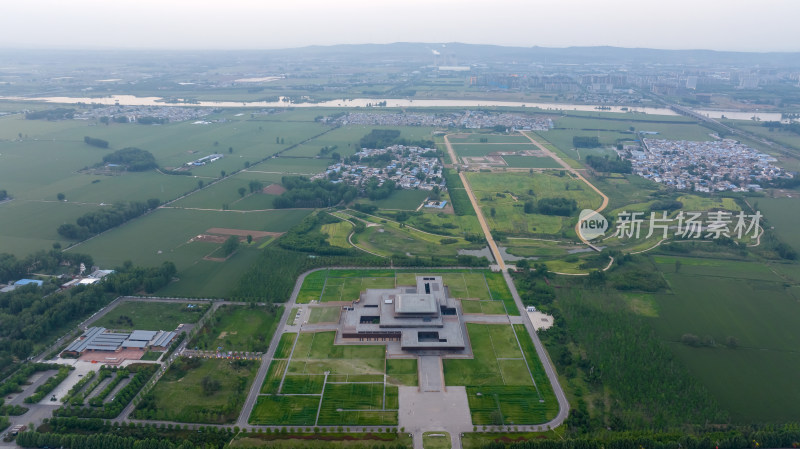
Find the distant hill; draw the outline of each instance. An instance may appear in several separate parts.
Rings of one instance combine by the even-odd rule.
[[[46,61],[50,64],[70,64],[83,61],[96,65],[98,60],[108,64],[121,63],[151,65],[160,59],[169,61],[173,68],[188,64],[230,64],[237,65],[243,63],[269,64],[279,62],[307,62],[311,61],[353,63],[404,63],[426,65],[434,64],[433,51],[453,56],[450,60],[462,65],[475,64],[614,64],[712,65],[721,64],[729,66],[800,67],[800,53],[765,53],[700,50],[669,50],[638,48],[624,48],[607,46],[554,48],[542,47],[516,47],[454,43],[411,43],[400,42],[388,44],[371,44],[316,46],[275,50],[209,51],[150,51],[125,49],[117,50],[26,50],[0,49],[0,58],[10,63],[17,62],[32,63]]]

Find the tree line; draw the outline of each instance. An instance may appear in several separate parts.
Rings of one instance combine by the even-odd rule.
[[[495,441],[484,445],[483,449],[748,449],[754,447],[776,448],[781,447],[796,447],[800,438],[800,427],[796,424],[788,424],[777,428],[763,427],[743,427],[725,431],[714,429],[692,433],[682,431],[665,433],[651,432],[616,432],[602,437],[590,438],[540,439],[509,443]]]
[[[593,155],[587,155],[585,159],[587,164],[597,171],[609,173],[632,173],[632,164],[630,160],[623,159],[618,156],[614,159],[610,159],[607,155],[602,157]]]
[[[103,164],[114,164],[124,166],[130,171],[146,171],[151,169],[158,168],[154,155],[148,151],[133,147],[127,147],[104,156],[103,159]]]
[[[4,253],[0,253],[0,283],[5,283],[17,280],[35,272],[51,272],[59,268],[66,269],[66,273],[78,274],[79,266],[83,263],[86,267],[90,267],[94,264],[91,256],[85,254],[73,253],[65,253],[59,250],[60,246],[57,243],[55,248],[48,251],[40,250],[21,259],[12,254]]]
[[[75,240],[82,240],[122,224],[147,212],[156,208],[160,205],[160,200],[154,198],[146,200],[148,202],[134,201],[117,203],[110,207],[105,207],[94,211],[88,212],[77,219],[75,224],[67,223],[60,225],[57,229],[58,234],[68,239]]]
[[[89,145],[92,146],[105,149],[109,147],[109,142],[105,140],[97,138],[94,138],[87,136],[84,137],[84,142]]]
[[[273,200],[273,207],[278,209],[285,208],[312,208],[329,207],[344,203],[348,203],[357,197],[358,191],[356,187],[341,183],[333,183],[322,179],[311,181],[305,176],[283,176],[280,184],[288,190]]]

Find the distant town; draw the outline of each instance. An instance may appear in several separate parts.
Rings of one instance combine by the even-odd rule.
[[[630,156],[634,173],[651,180],[682,190],[692,190],[700,192],[760,190],[767,183],[780,179],[792,179],[794,175],[775,165],[777,160],[773,157],[730,139],[711,141],[696,141],[652,139],[642,139],[644,151],[631,151]]]
[[[211,108],[184,107],[168,106],[128,106],[117,105],[113,106],[105,106],[76,111],[74,117],[77,120],[89,120],[112,121],[120,123],[132,123],[139,122],[143,117],[146,118],[144,124],[154,124],[170,122],[180,122],[190,120],[195,120],[209,115],[215,111]]]
[[[351,112],[330,121],[338,125],[374,125],[397,126],[424,126],[446,128],[461,128],[472,129],[491,128],[500,126],[510,130],[547,130],[553,127],[553,122],[551,118],[539,115],[529,115],[514,113],[488,113],[481,111],[472,111],[469,110],[457,113],[430,114],[420,113],[407,113]]]
[[[325,172],[316,175],[311,179],[319,179],[328,178],[338,182],[345,182],[352,185],[363,186],[373,178],[378,179],[379,185],[383,185],[387,180],[393,181],[399,188],[409,189],[433,190],[434,187],[445,188],[445,182],[442,176],[442,165],[435,149],[412,146],[395,145],[382,149],[363,149],[351,157],[329,166]]]

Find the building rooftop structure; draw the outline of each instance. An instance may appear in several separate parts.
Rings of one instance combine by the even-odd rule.
[[[153,347],[166,347],[173,339],[177,333],[170,331],[158,331],[136,330],[129,332],[116,332],[110,331],[103,327],[90,327],[77,339],[66,348],[61,354],[74,356],[89,351],[93,351],[116,352],[122,349],[140,349],[144,350]]]
[[[456,305],[456,300],[449,296],[440,276],[416,276],[417,286],[402,286],[392,289],[369,289],[361,293],[359,299],[350,306],[345,308],[342,318],[341,334],[343,338],[371,339],[376,338],[400,341],[403,350],[446,349],[460,350],[465,348],[465,342],[462,323]]]

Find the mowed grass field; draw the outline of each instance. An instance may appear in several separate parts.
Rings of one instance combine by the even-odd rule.
[[[274,309],[262,306],[251,307],[222,305],[200,332],[189,342],[188,347],[204,350],[266,352],[276,328],[283,309],[279,307]]]
[[[561,176],[557,173],[467,173],[467,178],[480,205],[487,222],[492,229],[520,236],[535,234],[559,235],[568,229],[582,209],[597,208],[601,203],[601,197],[586,184],[567,175]],[[535,203],[544,198],[564,198],[577,201],[577,208],[572,217],[524,213],[524,201],[531,201]]]
[[[176,329],[179,324],[195,323],[204,315],[208,308],[208,304],[198,303],[186,303],[139,301],[134,300],[122,302],[94,323],[93,326],[99,326],[111,329],[126,330],[164,330],[171,331]]]
[[[796,332],[796,324],[800,318],[800,304],[785,281],[761,263],[684,258],[656,257],[655,261],[670,285],[671,292],[652,295],[655,303],[657,317],[650,319],[657,333],[705,386],[724,409],[729,411],[733,420],[742,423],[765,422],[784,422],[798,416],[800,405],[796,400],[800,392],[800,387],[792,374],[800,369],[800,333]],[[685,333],[714,341],[712,346],[691,347],[681,343],[681,338]],[[729,337],[735,338],[739,344],[734,349],[725,344]],[[681,260],[679,271],[675,273],[675,260]]]
[[[445,383],[449,385],[465,385],[474,425],[503,424],[538,424],[551,419],[558,412],[558,404],[543,367],[523,326],[469,324],[467,328],[474,356],[472,360],[450,359],[443,360]]]
[[[282,335],[275,357],[270,366],[257,403],[249,419],[252,424],[285,425],[397,425],[398,396],[397,385],[417,385],[416,360],[386,360],[384,345],[338,346],[334,345],[335,332],[319,332],[315,333],[287,333]]]

